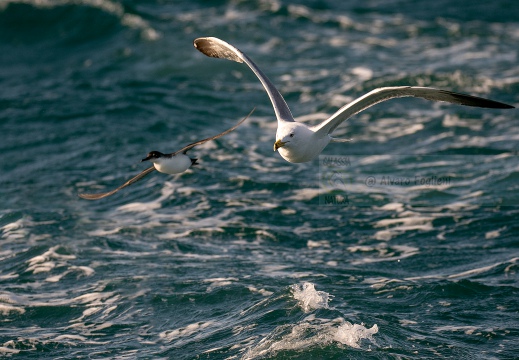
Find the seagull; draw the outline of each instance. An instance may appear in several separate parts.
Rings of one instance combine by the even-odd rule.
[[[441,101],[469,106],[486,108],[507,109],[514,108],[513,106],[499,102],[478,97],[428,87],[406,86],[384,87],[375,89],[346,105],[341,108],[326,120],[316,126],[311,126],[295,121],[288,106],[283,97],[269,79],[247,55],[235,47],[220,39],[213,37],[203,37],[194,40],[194,47],[208,57],[220,58],[247,64],[262,83],[272,103],[278,123],[274,151],[278,151],[283,158],[289,162],[296,163],[308,162],[317,157],[330,142],[346,142],[352,140],[335,138],[330,135],[344,121],[354,115],[376,104],[390,99],[404,97],[416,97],[434,101]]]
[[[249,117],[251,116],[255,109],[253,109],[250,113],[231,128],[217,135],[194,142],[173,153],[165,154],[158,151],[153,151],[147,154],[147,156],[140,161],[151,161],[154,165],[146,169],[117,188],[111,191],[103,193],[86,193],[78,194],[79,197],[90,200],[95,200],[107,197],[136,182],[155,170],[163,173],[172,174],[176,174],[184,172],[190,167],[198,164],[196,158],[190,158],[186,152],[194,147],[223,136],[229,133],[235,129]]]

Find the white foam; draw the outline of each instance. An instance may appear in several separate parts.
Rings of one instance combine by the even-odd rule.
[[[492,270],[505,266],[503,270],[504,273],[508,273],[512,267],[516,266],[519,261],[519,257],[515,257],[505,261],[499,262],[489,265],[475,268],[457,273],[451,274],[435,274],[423,276],[405,278],[404,280],[409,281],[417,281],[425,279],[454,279],[466,277],[471,277],[475,275],[480,275],[491,271]]]
[[[373,335],[378,332],[378,327],[375,323],[371,328],[367,328],[363,325],[350,323],[341,318],[331,320],[319,319],[311,316],[298,323],[278,326],[272,332],[262,339],[254,346],[248,349],[242,359],[250,359],[271,357],[280,351],[285,351],[289,350],[302,352],[310,348],[326,346],[337,343],[356,348],[361,348],[361,341],[365,339],[374,342]]]
[[[29,230],[26,228],[25,219],[21,218],[16,221],[6,224],[1,227],[2,233],[2,238],[8,241],[11,241],[21,239],[26,239],[29,235]]]
[[[314,284],[306,282],[301,285],[297,284],[291,286],[291,288],[294,299],[298,300],[298,303],[304,312],[310,312],[310,311],[322,308],[328,308],[328,303],[331,299],[331,295],[325,292],[316,290]]]
[[[405,319],[401,319],[400,318],[399,323],[404,326],[410,325],[414,325],[418,323],[417,321]]]
[[[404,211],[404,204],[396,202],[394,203],[388,203],[380,207],[375,207],[375,209],[380,210],[393,211],[399,213]]]
[[[457,278],[470,277],[476,275],[482,274],[494,269],[507,263],[508,262],[512,263],[516,263],[519,259],[519,258],[513,258],[506,262],[500,262],[493,264],[477,268],[472,269],[458,273],[447,276],[447,278],[451,279],[452,278]]]
[[[461,119],[458,115],[450,114],[446,114],[443,119],[442,124],[443,127],[461,127],[468,128],[474,131],[481,131],[483,124],[481,121],[476,121],[473,119],[466,119],[468,118]]]
[[[385,229],[377,231],[374,236],[377,240],[388,241],[392,238],[408,231],[432,231],[434,228],[432,224],[435,218],[430,216],[421,216],[411,213],[402,212],[398,215],[402,216],[398,218],[385,219],[377,221],[373,226],[375,228],[385,227]]]
[[[159,334],[160,338],[168,341],[172,341],[176,339],[184,337],[188,337],[194,334],[203,330],[213,324],[215,323],[211,321],[205,322],[199,322],[193,323],[181,328],[170,330],[164,331]]]
[[[49,272],[56,267],[67,266],[67,261],[77,258],[73,255],[66,255],[57,253],[56,250],[60,248],[60,246],[54,246],[41,255],[36,256],[32,258],[27,261],[28,265],[27,271],[31,271],[35,274],[45,272]]]
[[[21,314],[25,313],[25,309],[18,307],[10,305],[2,304],[0,302],[0,314],[3,314],[1,315],[6,316],[10,314],[11,313],[16,313]]]
[[[416,255],[420,253],[419,248],[406,245],[395,245],[389,246],[385,243],[381,243],[373,246],[362,245],[348,247],[348,250],[353,253],[357,252],[372,253],[376,254],[372,256],[365,255],[360,259],[351,261],[351,265],[357,265],[371,263],[393,261],[398,261],[405,258]]]
[[[378,327],[375,323],[371,328],[367,328],[362,325],[356,324],[352,324],[346,321],[345,323],[337,328],[337,332],[335,333],[334,340],[343,344],[356,348],[360,348],[360,344],[359,344],[362,339],[368,339],[373,340],[372,336],[378,332]]]
[[[301,189],[297,189],[293,191],[293,195],[286,197],[286,200],[295,201],[308,201],[318,197],[322,192],[322,190],[318,188],[314,189],[310,188],[305,188]]]
[[[374,228],[380,227],[384,227],[391,226],[397,224],[403,224],[397,228],[401,229],[411,230],[420,229],[431,230],[433,229],[432,225],[433,217],[423,216],[408,216],[410,217],[403,218],[385,219],[377,221],[373,226]]]
[[[440,327],[436,327],[433,331],[438,332],[447,332],[445,331],[452,332],[459,332],[461,331],[468,335],[470,335],[474,333],[478,328],[473,326],[444,326]]]
[[[149,213],[154,210],[162,208],[161,201],[167,199],[163,194],[162,196],[154,200],[147,202],[135,202],[126,204],[118,207],[117,210],[122,212],[137,213]],[[168,197],[173,194],[173,190],[168,192]]]
[[[67,340],[76,340],[83,343],[87,340],[87,338],[83,336],[77,335],[67,334],[63,334],[65,335],[60,335],[55,338],[54,340],[60,342],[61,342],[76,344],[73,342]]]
[[[17,354],[21,351],[13,348],[9,348],[5,346],[0,346],[0,354]],[[8,341],[7,343],[3,345],[10,345]]]
[[[504,230],[506,230],[506,228],[502,228],[504,229],[493,230],[495,231],[489,231],[485,233],[485,239],[490,239],[497,238],[501,235],[501,231]]]
[[[250,286],[248,287],[249,291],[250,291],[254,293],[258,293],[264,296],[269,296],[273,295],[273,292],[263,289],[257,289],[257,288],[253,286]]]
[[[85,276],[90,276],[95,272],[92,268],[84,266],[70,266],[68,270],[62,273],[57,275],[51,276],[45,279],[45,281],[50,282],[59,282],[62,278],[70,273],[79,271],[81,273]]]
[[[93,292],[91,293],[87,293],[76,297],[71,300],[71,302],[76,303],[83,304],[87,304],[91,306],[100,306],[100,305],[116,303],[119,298],[120,297],[112,292]]]
[[[239,280],[236,278],[231,278],[216,278],[206,279],[202,281],[210,284],[206,290],[208,292],[212,292],[215,288],[219,287],[223,287],[231,285],[234,281],[235,282]]]
[[[307,241],[307,246],[309,249],[318,248],[330,248],[330,244],[329,241],[325,240],[316,241],[310,240]]]
[[[371,79],[373,76],[373,70],[363,66],[359,66],[357,67],[356,67],[351,70],[352,74],[356,75],[360,80],[365,81]]]

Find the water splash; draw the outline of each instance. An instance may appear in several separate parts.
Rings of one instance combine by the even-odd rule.
[[[374,341],[372,336],[378,332],[378,327],[375,323],[371,328],[367,328],[362,325],[356,324],[352,324],[346,321],[346,322],[338,327],[334,337],[334,340],[343,344],[356,348],[360,348],[359,342],[363,339],[368,339]]]
[[[340,344],[355,348],[361,348],[361,344],[362,340],[369,340],[374,343],[373,335],[379,332],[376,324],[369,328],[359,324],[352,324],[342,318],[330,320],[324,319],[317,319],[313,316],[309,316],[301,322],[296,324],[291,324],[278,326],[274,331],[261,340],[257,345],[249,349],[241,359],[253,359],[271,356],[283,351],[297,351],[295,352],[307,351],[313,348],[328,346],[340,346]]]
[[[298,300],[299,305],[305,313],[318,309],[323,308],[328,309],[328,303],[331,299],[331,295],[325,292],[316,290],[314,284],[306,282],[301,285],[299,284],[292,285],[291,288],[294,299]]]

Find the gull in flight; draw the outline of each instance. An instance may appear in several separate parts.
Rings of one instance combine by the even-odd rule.
[[[229,133],[235,129],[247,119],[254,112],[254,108],[250,113],[231,128],[217,135],[194,142],[173,153],[165,154],[158,151],[152,151],[140,162],[150,161],[154,164],[140,173],[117,188],[111,191],[103,193],[86,193],[78,194],[79,197],[90,200],[97,200],[109,196],[130,185],[138,181],[155,170],[163,173],[172,174],[182,173],[192,166],[198,164],[197,159],[189,157],[186,152],[194,147],[223,136]]]
[[[426,87],[407,86],[385,87],[375,89],[346,105],[342,107],[329,118],[316,126],[309,126],[295,121],[285,100],[268,78],[246,54],[233,46],[220,39],[212,37],[195,38],[194,45],[197,50],[210,57],[225,59],[247,64],[259,79],[263,85],[273,105],[278,123],[274,151],[278,151],[285,160],[294,163],[308,162],[317,157],[330,142],[345,142],[350,140],[331,137],[332,132],[345,120],[358,113],[376,104],[390,99],[404,97],[416,97],[434,101],[441,101],[475,107],[504,109],[515,108],[510,105],[478,97]]]

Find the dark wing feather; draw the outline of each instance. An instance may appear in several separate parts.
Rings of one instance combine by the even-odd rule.
[[[136,176],[129,180],[125,183],[117,188],[111,191],[105,193],[89,194],[78,194],[78,196],[84,199],[91,200],[95,200],[103,198],[109,196],[130,185],[138,181],[156,169],[155,168],[154,166],[150,166],[152,167],[148,168],[140,173]]]
[[[183,153],[185,154],[187,151],[196,146],[223,136],[233,131],[247,119],[250,117],[255,110],[255,108],[253,108],[251,112],[245,117],[241,120],[235,125],[229,129],[221,133],[214,136],[203,139],[190,144],[175,152],[170,154],[167,154],[167,156],[175,156],[176,154]]]

